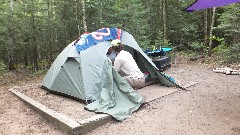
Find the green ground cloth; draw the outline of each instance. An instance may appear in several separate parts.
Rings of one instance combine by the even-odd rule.
[[[143,97],[134,90],[113,68],[110,61],[106,60],[102,70],[102,75],[98,80],[98,82],[94,89],[99,91],[99,98],[95,101],[85,106],[85,109],[96,112],[97,113],[106,113],[112,116],[117,120],[122,121],[128,117],[128,116],[139,108],[144,101]]]

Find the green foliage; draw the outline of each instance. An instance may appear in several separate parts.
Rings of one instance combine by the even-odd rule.
[[[163,47],[172,47],[172,45],[168,40],[160,39],[158,41],[157,39],[154,46],[158,48]]]
[[[8,50],[13,49],[13,59],[17,68],[29,71],[36,71],[36,65],[38,65],[38,70],[41,72],[48,68],[57,56],[66,46],[77,38],[84,32],[82,19],[83,13],[81,0],[51,0],[47,1],[41,0],[30,0],[32,1],[22,0],[14,1],[12,18],[13,22],[11,26],[9,25],[10,9],[9,1],[5,0],[0,5],[0,60],[6,62],[9,55]],[[91,32],[104,27],[118,27],[132,34],[138,43],[142,48],[149,48],[170,47],[185,51],[188,53],[205,53],[207,48],[203,45],[204,33],[204,10],[188,13],[181,11],[186,7],[194,0],[170,0],[166,1],[152,0],[147,1],[141,0],[85,0],[86,7],[86,19],[88,31]],[[240,35],[240,4],[235,4],[222,8],[218,13],[218,20],[216,20],[215,36],[209,39],[221,44],[213,50],[219,55],[229,53],[229,59],[235,59],[238,55],[231,56],[231,52],[238,49],[237,45],[232,45],[240,42]],[[165,2],[167,10],[166,16],[167,32],[163,32],[163,2]],[[9,29],[14,33],[10,36],[13,40],[13,45],[9,41],[10,38]],[[167,33],[167,39],[163,39],[163,33]]]
[[[142,48],[143,47],[149,45],[150,40],[149,39],[148,33],[146,33],[147,30],[149,26],[147,23],[147,17],[146,19],[147,14],[147,10],[145,5],[139,0],[124,0],[122,1],[116,1],[102,2],[100,8],[103,8],[99,11],[103,11],[101,15],[97,14],[99,19],[105,27],[116,27],[126,31],[133,35],[136,40]],[[99,8],[99,7],[100,6],[96,7]]]
[[[240,5],[238,4],[233,4],[228,6],[227,6],[223,8],[224,10],[225,11],[221,14],[219,19],[218,20],[220,23],[215,29],[219,31],[224,33],[224,37],[227,43],[234,44],[239,42],[240,40],[240,18],[239,13],[240,15],[240,9],[239,11]]]
[[[224,36],[224,40],[223,38],[213,37],[213,39],[214,39],[221,42],[221,45],[217,46],[214,50],[219,57],[220,60],[224,62],[231,63],[235,62],[239,62],[240,56],[239,52],[240,50],[240,43],[239,45],[240,37],[240,23],[239,25],[240,18],[239,13],[240,15],[240,9],[239,11],[240,5],[238,4],[233,4],[223,8],[224,11],[220,16],[218,20],[218,21],[220,24],[214,29],[218,31],[218,33],[225,33],[221,36]]]
[[[210,40],[215,40],[220,42],[224,41],[224,38],[216,37],[214,34],[211,38],[210,36]]]
[[[203,53],[207,51],[207,49],[205,45],[203,44],[205,43],[199,42],[192,42],[192,44],[190,44],[190,46],[194,52]]]
[[[0,60],[0,74],[2,74],[6,72],[7,70],[6,69],[7,65],[6,65],[2,62]]]
[[[240,52],[239,54],[240,50],[240,43],[236,44],[230,47],[228,53],[227,54],[228,56],[226,60],[228,61],[226,62],[233,63],[239,63],[240,61]]]
[[[215,52],[219,58],[220,61],[227,63],[239,63],[240,61],[240,43],[230,46],[228,46],[224,44],[221,45],[215,48],[214,49]]]
[[[219,53],[223,52],[227,50],[228,50],[228,46],[226,44],[222,44],[218,46],[213,49],[214,52]]]
[[[6,69],[7,65],[5,65],[1,60],[0,63],[0,85],[7,83],[8,83],[8,82],[10,78],[10,76]]]

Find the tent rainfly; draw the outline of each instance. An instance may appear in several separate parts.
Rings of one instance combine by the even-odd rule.
[[[78,40],[75,41],[68,45],[57,57],[45,76],[42,83],[42,88],[49,90],[49,91],[69,96],[84,101],[91,101],[91,103],[86,106],[86,109],[97,112],[108,113],[118,120],[123,120],[131,113],[139,108],[139,107],[144,101],[143,97],[134,90],[114,69],[106,54],[111,45],[111,40],[118,39],[125,45],[125,50],[129,51],[133,56],[142,72],[149,72],[151,77],[151,78],[159,80],[160,85],[168,86],[179,87],[167,74],[158,71],[158,69],[148,56],[143,52],[131,34],[116,28],[104,28],[91,33],[81,35]]]

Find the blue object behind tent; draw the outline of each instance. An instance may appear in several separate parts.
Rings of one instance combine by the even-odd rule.
[[[155,57],[158,56],[164,56],[166,52],[170,51],[173,49],[171,48],[167,48],[163,47],[165,48],[161,48],[157,50],[145,50],[144,52],[149,56]]]

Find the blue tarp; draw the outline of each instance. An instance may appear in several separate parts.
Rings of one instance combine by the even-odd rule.
[[[161,48],[157,50],[145,50],[144,52],[149,56],[154,56],[152,57],[158,56],[162,56],[166,54],[164,53],[172,50],[172,48],[168,48],[164,47],[162,48]]]
[[[100,29],[94,32],[88,34],[84,34],[79,37],[74,44],[75,45],[77,50],[79,53],[84,50],[85,50],[90,47],[97,44],[98,43],[105,41],[107,41],[117,39],[121,40],[122,29],[121,31],[121,29],[113,28],[103,28],[101,29]]]

